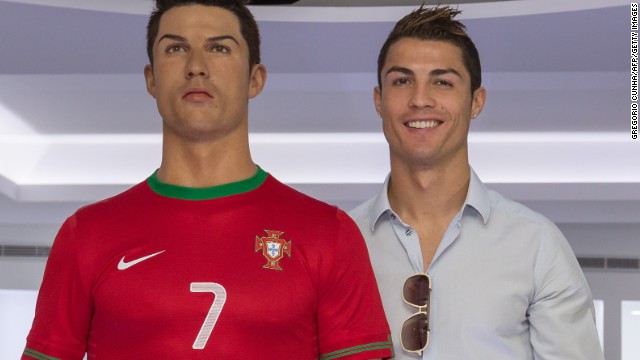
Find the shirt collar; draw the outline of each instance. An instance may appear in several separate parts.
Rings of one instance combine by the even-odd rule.
[[[386,178],[383,185],[381,190],[375,199],[373,205],[370,209],[369,217],[370,221],[370,228],[372,232],[375,230],[375,226],[377,222],[384,213],[389,212],[393,212],[390,206],[388,198],[388,188],[390,177],[390,172]]]
[[[212,187],[200,188],[185,187],[161,182],[157,176],[157,169],[147,180],[149,187],[156,193],[163,196],[173,198],[187,200],[204,200],[215,199],[245,193],[254,190],[264,183],[268,175],[268,173],[258,166],[255,175],[249,178],[235,182],[220,185]]]
[[[469,188],[463,209],[469,206],[473,208],[482,216],[484,225],[488,222],[491,212],[491,202],[488,190],[472,168],[471,172]]]
[[[463,208],[464,210],[468,206],[476,210],[481,216],[485,224],[488,222],[491,211],[491,203],[488,191],[473,169],[471,169],[469,189],[467,195]],[[375,199],[373,205],[370,209],[369,214],[369,224],[371,231],[375,231],[375,226],[382,215],[388,212],[394,215],[394,211],[391,209],[388,197],[388,188],[391,174],[388,174],[385,180],[381,190]],[[462,217],[464,211],[461,211],[458,217]]]

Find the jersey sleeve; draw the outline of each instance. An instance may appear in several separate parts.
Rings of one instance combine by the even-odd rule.
[[[82,256],[77,249],[78,240],[75,232],[75,217],[71,217],[63,224],[54,241],[46,266],[42,284],[38,296],[33,324],[28,336],[25,350],[21,359],[25,360],[40,359],[63,359],[68,360],[82,359],[85,353],[87,335],[91,314],[91,309],[89,292],[82,279],[82,270],[78,264],[78,256]]]
[[[604,359],[596,328],[592,296],[585,278],[573,253],[567,241],[557,227],[549,224],[536,262],[535,277],[536,281],[535,285],[536,289],[534,298],[528,312],[531,331],[531,342],[536,359],[558,358],[569,359]]]
[[[336,241],[327,241],[322,255],[322,266],[323,276],[319,287],[318,324],[320,359],[324,360],[335,359],[364,359],[387,358],[393,356],[393,348],[389,329],[364,240],[355,223],[343,212],[338,210],[339,231]]]

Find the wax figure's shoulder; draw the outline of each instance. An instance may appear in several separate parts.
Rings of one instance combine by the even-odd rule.
[[[108,220],[114,217],[122,217],[126,216],[130,213],[138,213],[141,208],[148,208],[154,206],[149,200],[154,196],[146,181],[135,185],[120,193],[113,196],[81,207],[74,212],[67,220],[67,225],[82,223],[90,223],[91,225]]]
[[[338,207],[316,199],[282,183],[270,174],[261,188],[263,196],[261,197],[263,202],[267,206],[277,209],[285,214],[294,215],[301,221],[305,222],[322,223],[338,221],[345,221],[352,222],[346,213]]]

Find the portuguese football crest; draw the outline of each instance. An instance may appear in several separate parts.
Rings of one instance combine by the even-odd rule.
[[[282,271],[283,269],[277,264],[284,256],[286,253],[290,258],[291,254],[291,242],[279,237],[285,232],[280,231],[266,230],[267,236],[265,237],[260,237],[256,236],[255,249],[256,252],[262,250],[263,256],[267,259],[267,263],[263,267],[263,268]]]

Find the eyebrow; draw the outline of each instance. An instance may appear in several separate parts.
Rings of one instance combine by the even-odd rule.
[[[433,76],[438,76],[448,74],[453,74],[462,79],[463,78],[460,72],[453,68],[447,68],[443,69],[435,69],[430,72],[430,75]]]
[[[429,72],[429,76],[438,76],[448,74],[453,74],[462,79],[463,78],[460,72],[453,68],[445,68],[443,69],[435,69]],[[394,66],[389,68],[385,74],[385,77],[389,75],[390,73],[397,72],[401,73],[405,75],[413,75],[414,73],[413,71],[407,68],[398,66]]]
[[[389,68],[385,74],[385,77],[389,75],[390,73],[397,72],[401,73],[405,75],[413,75],[414,73],[413,71],[407,68],[398,66],[391,66],[393,67]]]
[[[220,36],[210,37],[206,39],[206,42],[209,43],[217,42],[225,40],[231,40],[237,44],[237,45],[241,45],[239,43],[233,36],[229,35],[222,35]],[[182,42],[188,43],[188,40],[184,37],[179,35],[171,34],[166,34],[159,38],[158,43],[164,39],[167,39]]]

